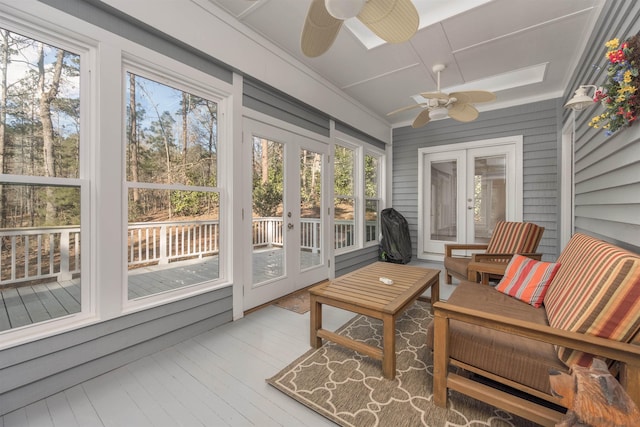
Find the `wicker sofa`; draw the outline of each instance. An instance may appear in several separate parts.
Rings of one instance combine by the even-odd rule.
[[[550,393],[549,370],[567,372],[573,364],[588,365],[594,355],[607,360],[611,368],[634,401],[640,406],[640,256],[584,234],[575,234],[559,258],[555,274],[548,284],[542,305],[538,308],[487,285],[469,282],[460,283],[447,302],[434,303],[434,319],[429,326],[428,343],[434,353],[434,403],[446,407],[448,389],[455,390],[541,424],[552,426],[562,418],[564,411],[552,409],[538,399],[559,405],[559,400]]]

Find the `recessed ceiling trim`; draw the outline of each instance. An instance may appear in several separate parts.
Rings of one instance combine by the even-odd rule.
[[[361,84],[367,83],[374,80],[390,75],[409,69],[423,65],[420,63],[415,63],[399,68],[377,75],[355,82],[341,87],[341,89],[345,89],[360,85]]]
[[[499,40],[512,37],[516,35],[532,31],[536,29],[560,22],[585,13],[589,13],[595,8],[591,7],[582,10],[565,15],[561,17],[556,18],[534,25],[496,37],[477,43],[452,51],[453,54],[459,53],[468,50],[474,49],[480,46],[492,43]]]
[[[480,89],[495,92],[506,90],[537,83],[543,82],[545,76],[548,63],[544,63],[519,69],[496,75],[486,78],[464,83],[465,84],[443,88],[443,92],[449,93],[463,91]],[[418,94],[411,97],[418,103],[424,103],[428,102],[425,98]]]

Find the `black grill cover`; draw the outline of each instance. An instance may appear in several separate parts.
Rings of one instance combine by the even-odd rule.
[[[402,214],[392,208],[388,208],[381,211],[381,227],[382,237],[379,246],[379,259],[383,261],[401,264],[406,264],[410,262],[412,255],[411,240],[407,221]]]

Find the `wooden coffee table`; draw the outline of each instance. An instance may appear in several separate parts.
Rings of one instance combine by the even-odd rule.
[[[382,361],[383,377],[390,379],[395,378],[396,368],[395,337],[395,320],[427,290],[431,287],[431,303],[439,300],[439,270],[399,264],[377,262],[310,289],[311,313],[310,329],[311,347],[317,348],[321,347],[323,338]],[[374,347],[337,334],[322,328],[322,304],[329,305],[382,320],[383,324],[383,348]],[[385,284],[380,281],[381,277],[391,279],[393,284]]]

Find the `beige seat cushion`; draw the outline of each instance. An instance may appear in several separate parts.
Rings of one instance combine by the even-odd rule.
[[[444,262],[444,266],[446,270],[450,273],[456,273],[458,276],[466,278],[467,276],[468,266],[471,261],[471,258],[453,257],[445,257]]]
[[[547,393],[550,393],[549,376],[549,369],[567,372],[566,366],[558,359],[556,350],[553,345],[457,321],[450,321],[450,354],[452,358]],[[497,291],[492,287],[469,282],[461,282],[448,300],[449,303],[462,307],[474,309],[541,324],[548,325],[546,314],[543,308],[537,308]],[[428,326],[427,345],[433,350],[433,322]]]

